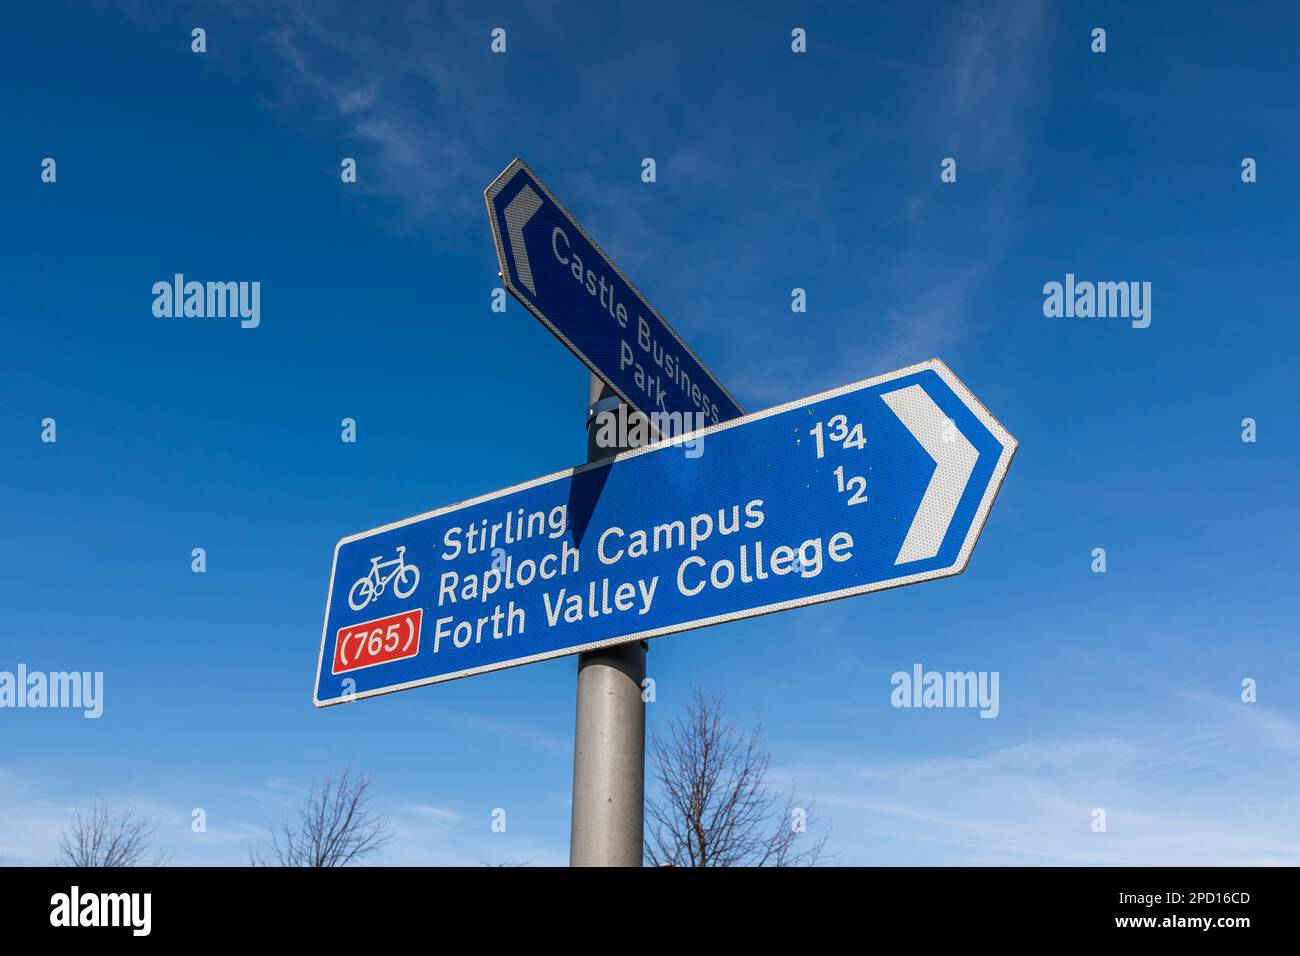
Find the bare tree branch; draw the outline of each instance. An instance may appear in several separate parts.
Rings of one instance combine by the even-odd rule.
[[[284,821],[264,850],[250,852],[250,864],[255,865],[294,867],[337,867],[361,864],[365,858],[390,842],[386,818],[372,808],[368,776],[354,776],[347,767],[337,779],[326,777],[319,788],[313,786],[306,801],[298,808],[296,822]]]
[[[646,864],[656,866],[813,866],[823,859],[827,835],[813,840],[805,831],[815,823],[812,801],[800,802],[793,791],[783,798],[767,784],[770,757],[762,745],[760,728],[749,734],[737,724],[724,719],[721,697],[704,695],[697,687],[683,719],[671,723],[667,739],[653,734],[649,756],[662,793],[660,800],[647,800]]]
[[[74,811],[73,819],[63,830],[59,840],[57,864],[76,867],[128,867],[144,865],[164,866],[169,860],[160,854],[146,860],[158,825],[151,820],[136,817],[131,809],[116,814],[105,804],[96,801],[84,814],[79,810]]]

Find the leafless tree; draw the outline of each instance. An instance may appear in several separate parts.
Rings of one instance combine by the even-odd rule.
[[[805,830],[814,824],[812,802],[799,802],[793,790],[785,796],[767,784],[770,756],[762,745],[761,728],[751,733],[723,716],[722,698],[705,695],[698,687],[683,719],[673,721],[666,739],[655,732],[651,741],[651,763],[662,792],[661,800],[647,800],[645,862],[654,866],[814,866],[823,858],[826,836],[814,839]]]
[[[144,865],[165,865],[167,858],[161,855],[150,855],[150,849],[158,824],[148,819],[136,817],[132,809],[117,814],[104,803],[97,801],[84,813],[76,809],[72,821],[63,829],[58,846],[58,865],[78,867],[130,867]]]
[[[305,802],[298,808],[296,822],[284,821],[263,852],[252,852],[250,862],[254,865],[293,867],[338,867],[358,864],[390,841],[386,818],[372,808],[369,778],[364,775],[353,775],[349,767],[336,779],[326,777],[318,787],[313,786]]]

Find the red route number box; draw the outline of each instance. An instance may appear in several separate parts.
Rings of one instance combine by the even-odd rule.
[[[417,609],[345,627],[337,630],[332,673],[338,674],[416,656],[419,650],[422,609]]]

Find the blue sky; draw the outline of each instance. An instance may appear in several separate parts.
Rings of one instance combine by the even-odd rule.
[[[340,537],[576,464],[583,456],[587,373],[520,305],[489,310],[498,272],[481,191],[517,155],[525,158],[749,411],[939,356],[1017,437],[1021,446],[968,569],[960,577],[653,641],[651,728],[682,712],[693,684],[723,694],[733,715],[765,728],[776,778],[816,801],[838,862],[864,864],[1097,864],[1300,863],[1300,656],[1297,652],[1297,238],[1296,9],[1290,4],[1133,9],[1125,4],[585,4],[239,4],[29,5],[6,14],[0,192],[3,203],[0,548],[0,669],[104,671],[105,713],[0,710],[0,854],[7,863],[48,863],[67,813],[96,797],[153,815],[174,863],[237,864],[323,773],[364,768],[398,835],[383,863],[566,862],[576,661],[571,657],[316,712],[310,697],[332,548]],[[174,275],[262,282],[261,325],[153,317],[151,285]],[[999,671],[1002,712],[892,709],[890,675],[919,662],[929,669]],[[1044,317],[1042,285],[1078,277],[1152,282],[1152,323]],[[339,182],[342,157],[357,158],[358,183]],[[189,52],[192,27],[207,29],[208,53]],[[355,446],[338,440],[342,417],[359,423]],[[808,30],[808,53],[790,52],[791,28]],[[488,51],[495,26],[507,28],[507,54]],[[193,547],[207,549],[208,573],[190,573]],[[1094,26],[1107,28],[1107,53],[1089,52]],[[1241,182],[1242,157],[1258,160],[1258,183]],[[945,156],[958,159],[957,183],[939,182]],[[807,289],[808,312],[790,312],[793,287]],[[58,443],[40,442],[43,418],[57,419]],[[1240,441],[1242,418],[1258,421],[1258,442]],[[1242,678],[1258,681],[1258,702],[1240,701]],[[57,159],[57,183],[39,181],[45,156]],[[1092,808],[1107,809],[1107,833],[1091,832]],[[190,832],[193,807],[207,811],[207,833]],[[1089,570],[1096,547],[1107,549],[1108,573]],[[658,182],[640,181],[645,156],[656,158]],[[496,807],[509,813],[506,833],[489,828]]]

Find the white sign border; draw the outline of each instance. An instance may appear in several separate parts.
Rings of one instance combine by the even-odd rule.
[[[1019,444],[942,361],[937,358],[707,427],[669,442],[657,443],[555,473],[340,539],[336,546],[333,559],[318,664],[313,691],[313,704],[320,708],[546,660],[691,630],[960,574],[965,569]],[[322,701],[317,695],[327,639],[338,552],[345,544],[531,488],[645,454],[667,451],[695,437],[703,437],[787,411],[861,390],[926,370],[934,370],[1003,447],[955,562],[945,567],[854,587],[689,621],[628,635],[620,636],[379,688]]]

